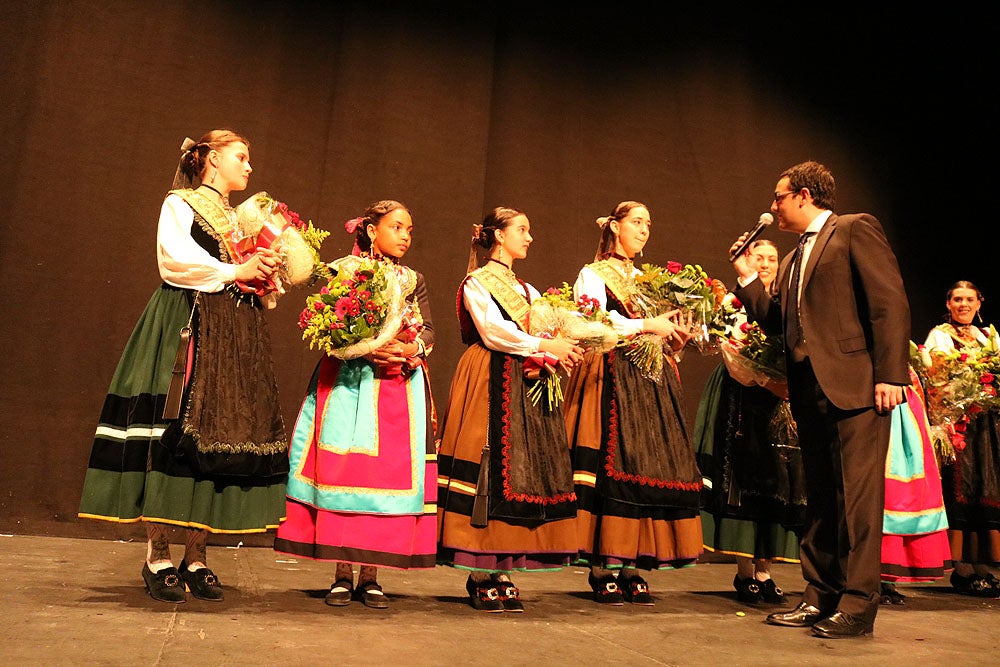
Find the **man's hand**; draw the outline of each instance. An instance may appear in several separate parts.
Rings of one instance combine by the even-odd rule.
[[[903,402],[904,398],[904,388],[900,386],[883,383],[877,383],[875,386],[875,394],[874,394],[876,410],[880,413],[888,413]]]

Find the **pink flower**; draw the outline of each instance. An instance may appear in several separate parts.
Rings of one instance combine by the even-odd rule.
[[[328,287],[327,286],[323,286],[320,290],[320,293],[323,294],[329,294],[330,292]]]
[[[338,319],[343,319],[350,309],[351,303],[351,299],[347,297],[342,297],[335,303],[335,314]]]
[[[321,301],[315,301],[313,305],[315,311],[320,312],[321,312],[326,308],[326,304]]]
[[[669,273],[675,274],[679,273],[683,267],[679,262],[673,261],[668,261],[666,268]]]
[[[959,360],[963,362],[967,361],[969,355],[966,353],[961,353],[959,357]]]

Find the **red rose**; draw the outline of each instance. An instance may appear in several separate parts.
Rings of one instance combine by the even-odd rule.
[[[679,273],[683,267],[679,262],[673,261],[668,261],[666,268],[669,273],[675,274]]]
[[[738,298],[734,297],[732,301],[732,304],[734,308],[739,309],[743,307],[742,303]]]
[[[748,333],[753,329],[753,325],[751,323],[747,322],[743,322],[740,326],[740,331],[743,333]]]
[[[995,381],[995,376],[989,372],[985,372],[981,374],[980,381],[982,385],[987,385]]]

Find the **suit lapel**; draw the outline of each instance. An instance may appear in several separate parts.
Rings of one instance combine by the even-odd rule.
[[[788,291],[790,279],[790,274],[789,274],[791,262],[794,256],[794,250],[783,258],[780,265],[777,278],[782,312],[782,321],[785,322],[784,318],[788,301]]]

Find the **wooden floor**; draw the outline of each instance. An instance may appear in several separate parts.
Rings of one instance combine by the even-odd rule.
[[[0,665],[574,665],[920,665],[995,665],[1000,663],[1000,602],[957,596],[945,581],[899,588],[907,597],[904,607],[882,607],[872,639],[818,640],[806,630],[771,626],[762,623],[770,608],[748,608],[735,600],[732,563],[700,563],[684,570],[650,572],[648,579],[658,603],[652,607],[596,605],[589,597],[586,572],[580,568],[515,576],[527,610],[523,614],[487,614],[471,609],[464,594],[465,573],[442,566],[430,571],[381,571],[379,579],[392,603],[387,611],[371,610],[356,602],[340,609],[324,605],[323,597],[331,582],[332,564],[291,559],[266,547],[226,546],[210,547],[208,560],[226,588],[226,599],[218,604],[193,599],[177,605],[153,601],[143,589],[140,571],[145,553],[144,542],[7,535],[0,536],[0,599],[4,605],[0,634]],[[797,564],[775,565],[774,577],[796,603],[804,585]]]

